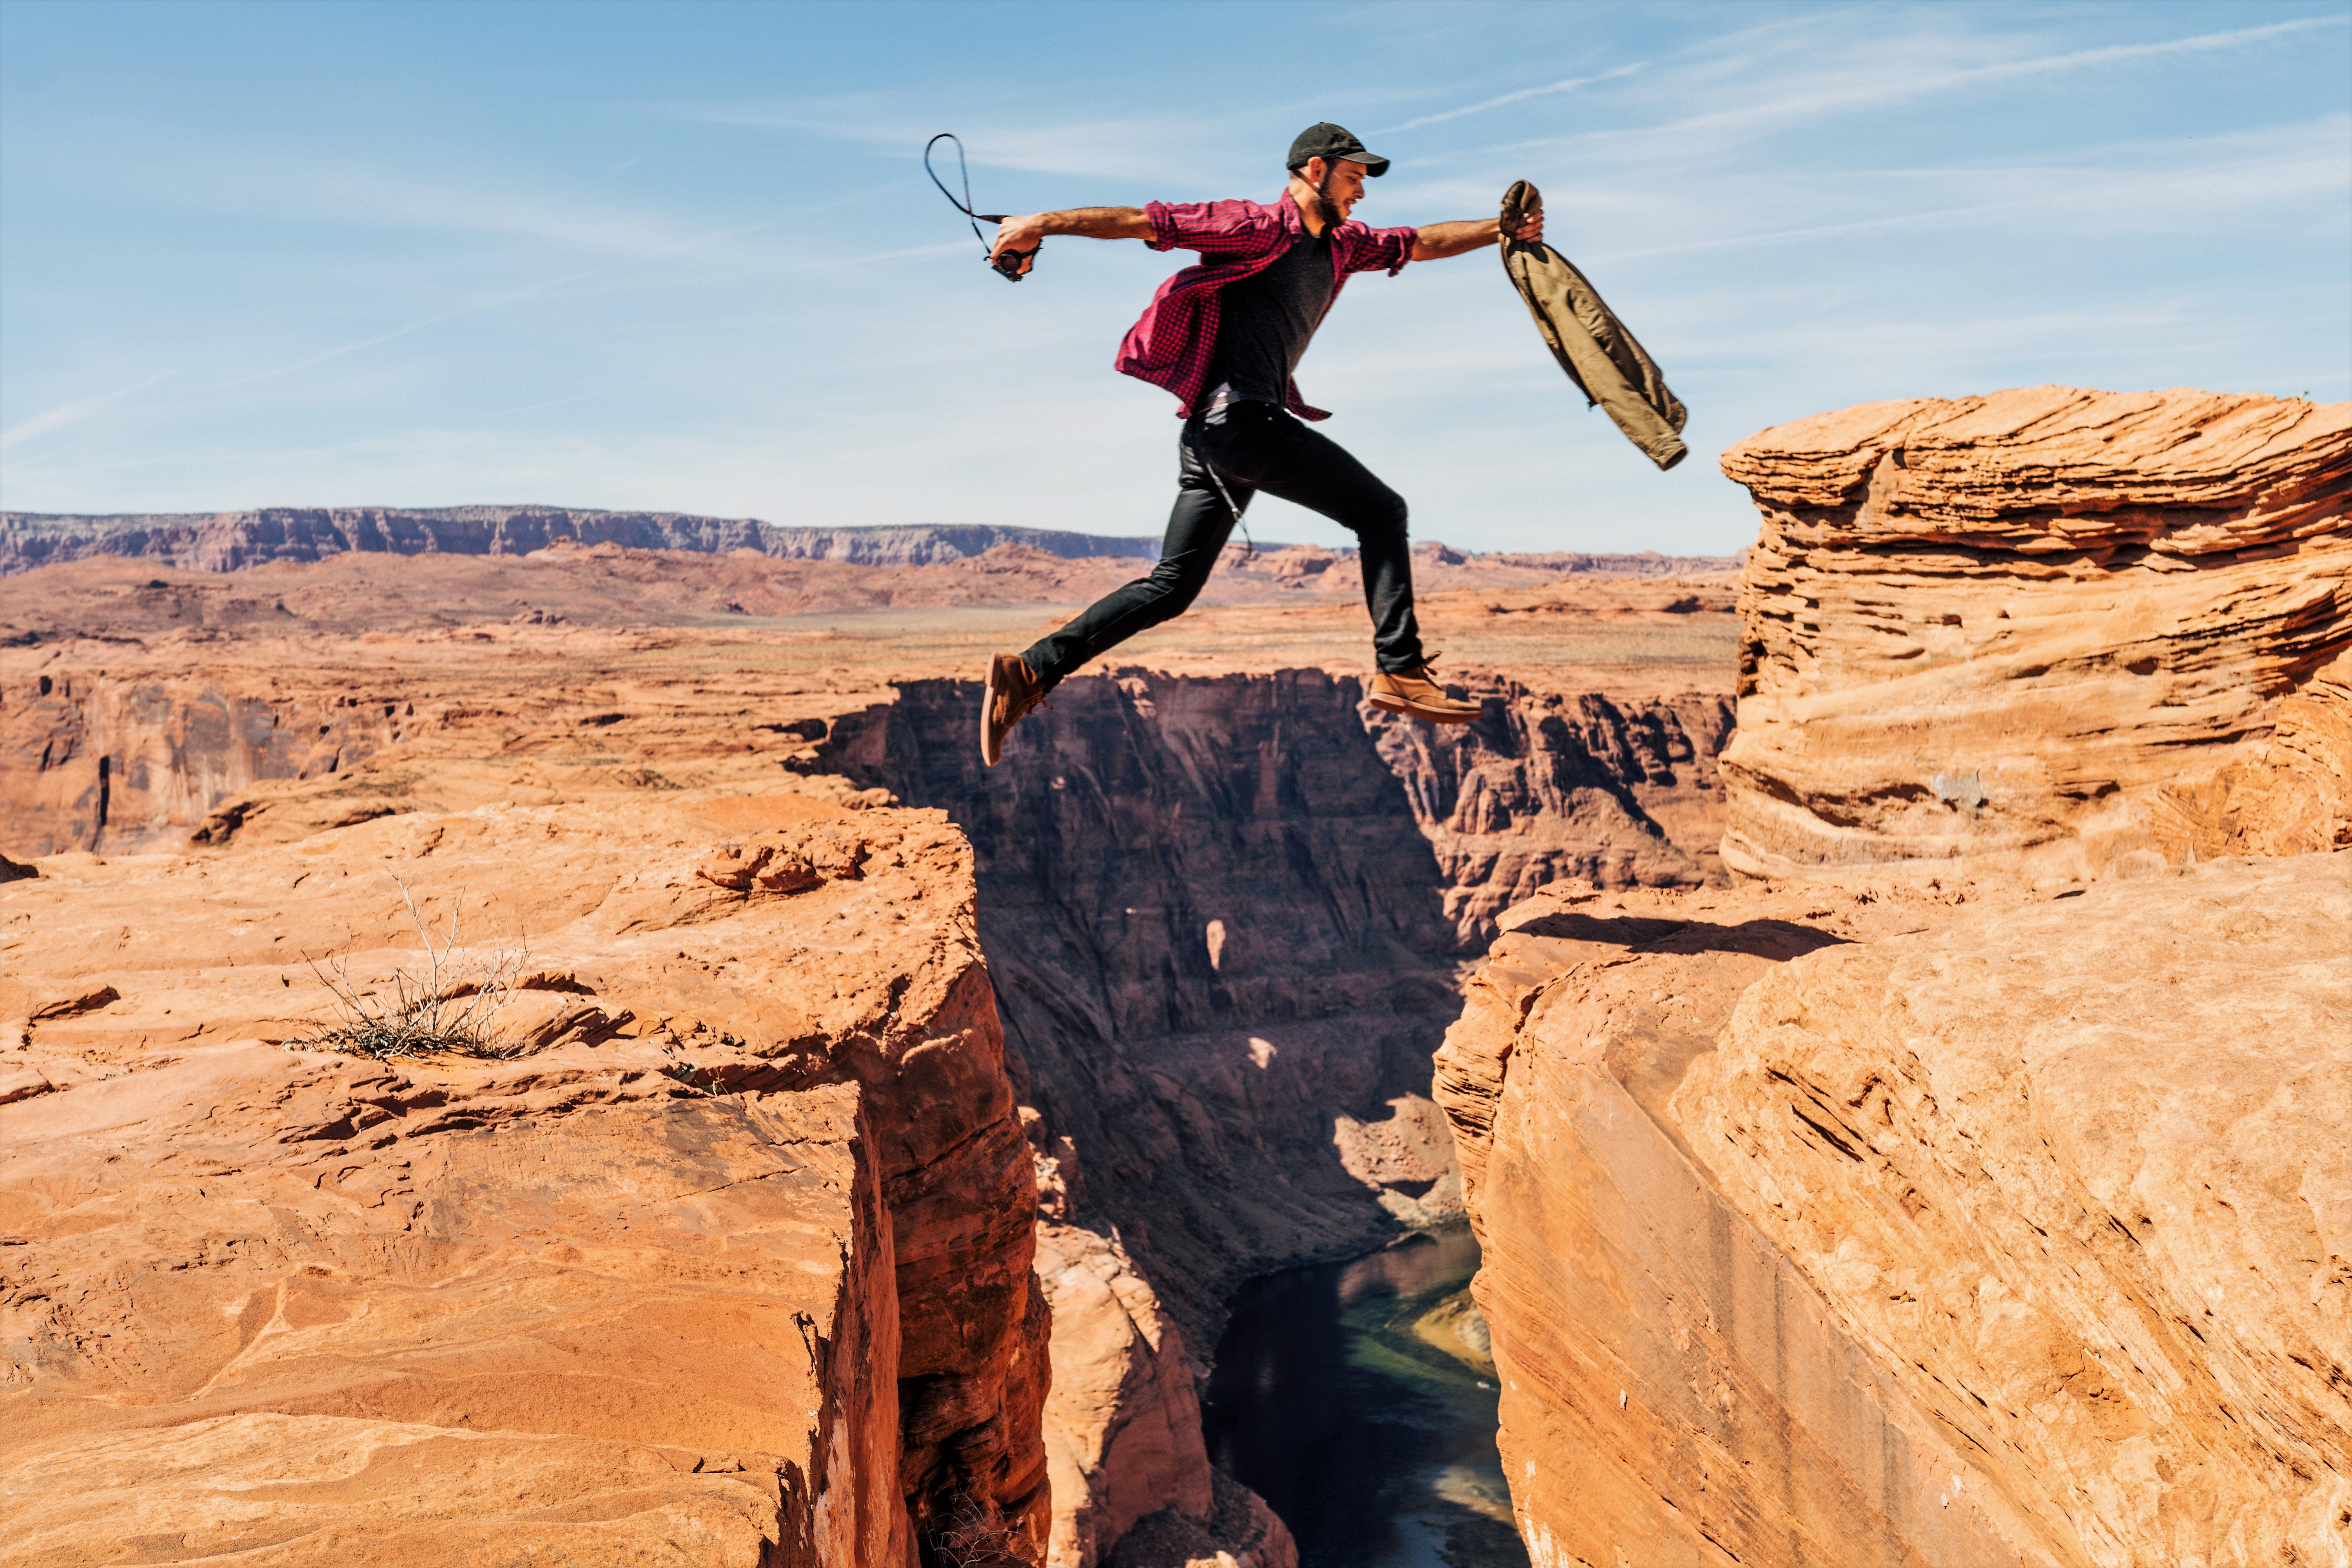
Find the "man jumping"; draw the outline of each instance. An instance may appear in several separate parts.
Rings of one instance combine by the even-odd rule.
[[[1339,445],[1303,424],[1329,416],[1301,400],[1293,374],[1308,343],[1349,275],[1467,253],[1499,242],[1497,220],[1468,220],[1419,227],[1373,228],[1349,217],[1365,185],[1390,167],[1341,126],[1320,122],[1298,135],[1289,151],[1287,188],[1273,207],[1245,200],[1067,210],[1005,218],[991,258],[1018,257],[1025,273],[1046,236],[1141,239],[1155,249],[1191,248],[1205,258],[1166,280],[1122,343],[1116,368],[1173,393],[1181,415],[1179,490],[1155,570],[1109,595],[1023,653],[994,655],[985,681],[982,724],[982,761],[994,766],[1005,734],[1062,679],[1118,643],[1181,614],[1198,595],[1249,499],[1261,490],[1328,517],[1356,533],[1377,658],[1370,700],[1377,707],[1444,724],[1473,721],[1480,706],[1454,700],[1431,678],[1413,609],[1405,502]],[[1543,236],[1539,211],[1513,237],[1533,243]]]

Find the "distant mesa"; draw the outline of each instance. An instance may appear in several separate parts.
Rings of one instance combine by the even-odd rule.
[[[278,508],[204,513],[89,515],[0,511],[0,576],[100,555],[149,559],[184,570],[224,573],[276,562],[312,562],[344,553],[522,555],[566,544],[717,553],[745,551],[773,558],[834,561],[871,566],[914,566],[956,563],[1009,544],[1066,559],[1102,557],[1158,559],[1159,539],[981,524],[929,524],[830,528],[782,526],[753,519],[519,505],[437,508]],[[1564,552],[1507,552],[1484,558],[1501,564],[1556,571],[1645,576],[1737,569],[1735,557],[1669,557],[1651,552],[1618,556]],[[1459,563],[1464,555],[1441,544],[1423,544],[1440,562]]]
[[[562,542],[717,553],[743,550],[776,558],[830,560],[873,565],[923,565],[961,560],[1008,542],[1031,546],[1066,559],[1106,555],[1157,557],[1157,540],[1108,538],[1076,532],[978,525],[919,525],[855,528],[782,527],[758,520],[521,505],[438,508],[277,508],[208,513],[94,515],[0,512],[0,575],[102,554],[153,559],[187,571],[226,572],[278,561],[310,562],[352,552],[402,554],[521,555]]]

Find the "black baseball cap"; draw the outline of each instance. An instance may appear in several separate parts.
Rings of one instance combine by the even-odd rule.
[[[1390,160],[1370,153],[1352,133],[1338,124],[1320,122],[1301,132],[1292,143],[1286,167],[1294,171],[1303,168],[1309,160],[1318,157],[1329,161],[1343,159],[1362,164],[1368,176],[1384,175],[1390,165]]]

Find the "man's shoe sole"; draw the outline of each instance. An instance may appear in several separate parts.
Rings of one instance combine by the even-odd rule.
[[[1441,712],[1422,709],[1396,700],[1375,696],[1367,700],[1371,705],[1385,711],[1442,724],[1463,724],[1474,722],[1483,716],[1483,709],[1467,712]]]

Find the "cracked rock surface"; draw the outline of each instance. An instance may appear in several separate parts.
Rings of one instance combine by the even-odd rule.
[[[226,856],[51,857],[0,889],[0,1059],[18,1095],[0,1110],[0,1204],[4,1202],[9,1562],[96,1562],[132,1540],[143,1561],[319,1562],[348,1549],[378,1563],[898,1563],[940,1528],[986,1526],[1034,1562],[1045,1547],[1044,1306],[1031,1272],[1033,1184],[973,925],[969,847],[938,815],[706,792],[615,808],[496,806],[457,816],[404,815]],[[443,975],[479,984],[475,957],[497,942],[528,947],[527,974],[491,1023],[501,1058],[434,1052],[382,1061],[312,1044],[341,1015],[304,958],[333,952],[362,996],[425,964],[404,893],[437,940],[463,909]],[[803,875],[708,879],[696,868],[789,860]]]

